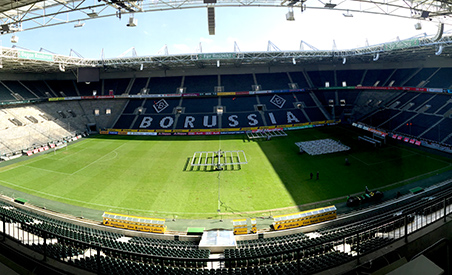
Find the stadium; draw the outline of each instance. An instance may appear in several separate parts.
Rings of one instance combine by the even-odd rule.
[[[1,47],[0,102],[0,261],[5,274],[390,274],[451,274],[452,150],[452,35],[444,31],[449,4],[433,2],[406,7],[417,20],[440,20],[436,34],[346,50],[320,50],[316,48],[282,51],[269,41],[268,50],[263,52],[224,52],[143,56],[91,59],[19,48]],[[81,4],[62,13],[57,1],[12,3],[1,1],[2,33],[16,40],[20,31],[33,31],[41,9],[48,9],[46,16],[82,11],[92,20],[103,15],[94,11],[106,8],[129,17],[128,26],[137,26],[133,13],[162,9],[159,2],[150,8],[140,1],[99,1],[95,7]],[[208,33],[215,34],[215,8],[232,4],[225,2],[194,2],[189,5],[208,9]],[[276,5],[288,9],[287,20],[292,20],[294,8],[307,9],[304,1],[263,2],[258,5]],[[66,19],[65,23],[75,23],[82,27],[80,19]],[[337,5],[329,2],[323,8],[334,9]],[[346,18],[355,10],[346,7]],[[53,26],[50,22],[39,27]]]

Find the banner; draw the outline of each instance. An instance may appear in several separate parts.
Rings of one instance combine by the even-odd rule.
[[[53,54],[44,53],[40,52],[27,51],[23,50],[19,50],[18,53],[18,58],[26,59],[43,61],[47,61],[51,62],[55,60],[54,59]]]

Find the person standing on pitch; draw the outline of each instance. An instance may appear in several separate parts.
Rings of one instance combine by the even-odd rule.
[[[319,179],[319,171],[317,171],[316,178],[318,181]]]
[[[313,173],[311,171],[310,176],[311,181],[313,178]]]

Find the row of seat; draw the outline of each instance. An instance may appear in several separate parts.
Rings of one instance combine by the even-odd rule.
[[[142,245],[157,246],[163,246],[171,248],[180,248],[193,249],[197,249],[198,247],[198,241],[189,241],[173,240],[159,239],[140,237],[132,237],[129,241],[129,243],[133,243]]]
[[[286,242],[298,241],[310,238],[303,233],[294,233],[296,234],[285,235],[274,237],[264,238],[260,239],[242,240],[237,241],[237,247],[240,248],[253,248],[269,246],[273,246],[283,242],[288,243]]]
[[[369,239],[359,244],[359,250],[357,244],[353,244],[351,247],[352,250],[355,251],[359,252],[361,254],[369,253],[387,245],[388,244],[394,240],[390,238],[381,237],[377,237],[375,238]]]
[[[44,248],[44,245],[40,244],[32,244],[28,246],[30,248],[42,254],[44,254],[44,253],[49,257],[56,259],[63,260],[69,257],[73,257],[79,255],[83,255],[84,251],[83,250],[79,248],[75,248],[67,245],[62,245],[58,243],[54,243],[56,244],[47,244]]]
[[[342,252],[333,251],[303,259],[298,264],[297,261],[282,262],[275,261],[258,265],[251,265],[240,267],[231,267],[227,269],[210,269],[205,267],[201,268],[183,267],[170,267],[157,264],[151,264],[104,256],[100,256],[99,261],[93,256],[85,258],[72,260],[69,263],[87,270],[103,274],[171,274],[176,275],[180,274],[207,275],[217,275],[230,274],[237,275],[272,274],[278,275],[283,274],[295,274],[299,271],[303,274],[312,274],[346,262],[352,259],[352,255]]]
[[[141,237],[132,238],[128,243],[117,240],[125,235],[90,228],[72,224],[62,221],[42,216],[38,214],[14,207],[4,202],[1,202],[0,212],[12,217],[8,222],[17,222],[21,223],[21,227],[24,231],[44,238],[44,232],[47,232],[45,237],[49,238],[56,238],[59,242],[64,241],[66,245],[70,243],[75,247],[79,249],[86,249],[86,245],[79,243],[96,244],[108,248],[123,251],[117,253],[123,254],[131,252],[156,256],[161,256],[181,258],[208,258],[210,254],[210,250],[199,250],[197,245],[193,242],[161,240]]]

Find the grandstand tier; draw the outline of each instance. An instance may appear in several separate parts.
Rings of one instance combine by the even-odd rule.
[[[373,134],[393,137],[394,141],[414,146],[421,145],[452,153],[452,100],[450,95],[451,79],[446,77],[452,69],[439,67],[423,68],[349,69],[340,70],[328,68],[323,70],[312,69],[278,72],[256,72],[245,69],[243,73],[189,74],[169,72],[168,76],[140,75],[122,78],[108,77],[97,83],[77,83],[74,79],[0,80],[0,153],[3,161],[13,159],[12,155],[20,156],[61,148],[90,131],[100,129],[102,133],[127,135],[141,133],[168,135],[185,132],[220,134],[224,132],[241,134],[273,128],[286,138],[285,130],[338,123],[352,124]],[[393,205],[378,206],[374,212],[362,212],[309,228],[275,233],[268,228],[237,239],[237,247],[229,248],[214,256],[210,250],[199,246],[199,238],[168,230],[162,237],[104,228],[95,223],[71,222],[27,205],[18,205],[2,197],[0,204],[2,242],[19,244],[44,262],[48,258],[74,269],[73,274],[80,270],[101,274],[226,274],[311,274],[359,261],[383,247],[400,245],[431,225],[450,218],[452,199],[448,180],[435,195],[421,200],[423,194],[407,196]],[[315,159],[326,153],[345,154],[351,148],[335,141],[312,146],[303,142],[297,145]],[[271,141],[261,147],[274,159],[267,160],[276,166],[277,157],[283,157],[281,148],[272,148]],[[215,188],[218,192],[218,213],[224,204],[220,199],[220,184],[215,178]],[[167,196],[172,191],[153,190],[152,197]],[[102,157],[94,161],[98,164],[111,159]],[[286,174],[283,168],[279,176],[284,182]],[[29,166],[42,171],[49,167]],[[253,175],[246,175],[243,179],[251,181]],[[115,150],[113,159],[121,156]],[[212,160],[216,151],[209,151]],[[233,164],[245,164],[246,159]],[[316,172],[318,167],[308,167]],[[196,152],[193,159],[203,152]],[[202,191],[196,190],[186,196]]]

